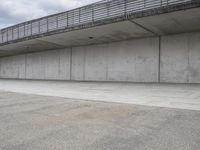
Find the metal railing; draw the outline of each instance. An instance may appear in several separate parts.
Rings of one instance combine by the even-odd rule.
[[[5,43],[23,38],[29,37],[35,35],[46,33],[60,29],[64,29],[83,24],[102,20],[103,19],[107,19],[112,18],[123,15],[129,15],[129,14],[150,9],[158,8],[160,7],[183,3],[191,1],[192,0],[105,0],[95,3],[82,7],[68,11],[53,15],[26,22],[19,24],[0,30],[0,44]]]

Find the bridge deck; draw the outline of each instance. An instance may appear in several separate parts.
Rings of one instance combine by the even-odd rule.
[[[0,46],[6,45],[12,43],[19,42],[40,37],[48,36],[54,34],[66,32],[74,30],[92,27],[115,22],[121,21],[148,16],[181,10],[192,8],[200,6],[200,2],[193,0],[108,0],[104,0],[99,2],[72,10],[57,14],[45,17],[15,25],[4,29],[0,30]]]

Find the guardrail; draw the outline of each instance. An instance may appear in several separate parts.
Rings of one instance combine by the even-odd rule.
[[[129,15],[129,14],[150,9],[177,4],[184,3],[192,0],[104,0],[99,2],[95,3],[82,7],[68,11],[53,15],[22,23],[13,26],[0,30],[0,44],[5,43],[27,37],[40,34],[58,30],[59,29],[64,29],[79,25],[86,23],[98,21],[103,19],[107,19],[112,18],[123,15]]]

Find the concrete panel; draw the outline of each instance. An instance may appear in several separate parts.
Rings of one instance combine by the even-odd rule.
[[[185,83],[200,83],[200,32],[195,32],[197,33],[187,33],[183,34],[166,36],[162,37],[161,48],[161,82]]]
[[[188,46],[190,51],[189,52],[189,82],[192,83],[200,83],[200,33],[191,33],[189,34],[188,35],[188,39],[189,37],[188,42],[189,46]]]
[[[70,80],[71,68],[71,49],[66,49],[68,48],[60,50],[59,51],[59,79],[62,80]]]
[[[0,61],[0,77],[3,78],[27,79],[56,79],[69,80],[70,78],[70,50],[68,49],[64,49],[60,50],[48,51],[44,52],[27,54],[1,58]]]
[[[132,40],[128,41],[118,42],[108,44],[87,46],[81,47],[73,48],[72,59],[72,80],[77,80],[108,81],[121,81],[144,82],[158,82],[158,60],[159,42],[158,38],[145,38],[147,39]]]
[[[1,58],[0,61],[0,77],[3,78],[27,79],[46,79],[65,80],[69,80],[70,78],[70,72],[71,54],[71,50],[69,49],[60,49],[62,50],[57,50],[49,51],[34,53],[27,54],[8,57]]]
[[[96,81],[94,80],[101,81],[106,81],[107,79],[107,64],[108,66],[107,57],[107,53],[109,50],[108,45],[104,45],[106,44],[102,45],[95,45],[86,47],[85,56],[85,80],[89,80]]]
[[[158,58],[159,46],[159,42],[158,38],[147,38],[145,39],[140,39],[136,40],[126,41],[123,42],[110,44],[109,48],[110,50],[109,57],[108,62],[109,60],[108,67],[108,80],[115,81],[122,81],[143,82],[158,82]]]
[[[84,74],[85,68],[85,47],[75,47],[73,48],[72,49],[72,62],[71,67],[72,65],[71,79],[74,80],[84,80],[85,78],[85,72]]]
[[[70,53],[70,49],[61,49],[63,50],[58,50],[42,52],[38,53],[27,54],[26,71],[26,78],[29,79],[45,79],[64,80],[69,80],[70,78],[70,62],[71,62],[70,58],[71,54]]]
[[[47,52],[45,56],[44,54],[44,61],[45,69],[44,67],[45,72],[44,75],[46,76],[43,78],[48,79],[59,79],[60,62],[60,55],[58,51],[49,51],[48,54]]]
[[[26,57],[26,79],[45,79],[45,64],[44,55],[45,57],[44,53],[46,52],[40,52],[42,53],[37,53],[27,54]]]
[[[160,68],[161,74],[161,82],[165,82],[182,83],[187,83],[188,81],[188,72],[189,56],[188,43],[188,39],[187,34],[179,34],[181,35],[176,35],[166,36],[162,37],[161,44],[161,70]]]
[[[25,78],[25,55],[20,55],[16,56],[1,58],[0,64],[1,62],[0,73],[0,77],[3,78],[12,78],[21,79]]]
[[[43,52],[44,56],[44,61],[45,69],[44,67],[45,73],[45,79],[62,80],[69,80],[70,78],[70,49],[63,49],[61,50],[57,50],[45,52]]]

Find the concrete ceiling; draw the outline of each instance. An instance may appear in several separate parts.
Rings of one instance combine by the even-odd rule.
[[[123,40],[130,39],[148,37],[153,36],[173,34],[179,33],[196,31],[200,31],[200,8],[195,8],[187,10],[180,11],[158,15],[136,19],[104,25],[94,27],[85,29],[62,33],[44,37],[16,43],[5,45],[0,47],[0,56],[16,55],[16,54],[47,50],[55,49],[59,49],[67,47],[86,45],[93,44],[106,43]]]

